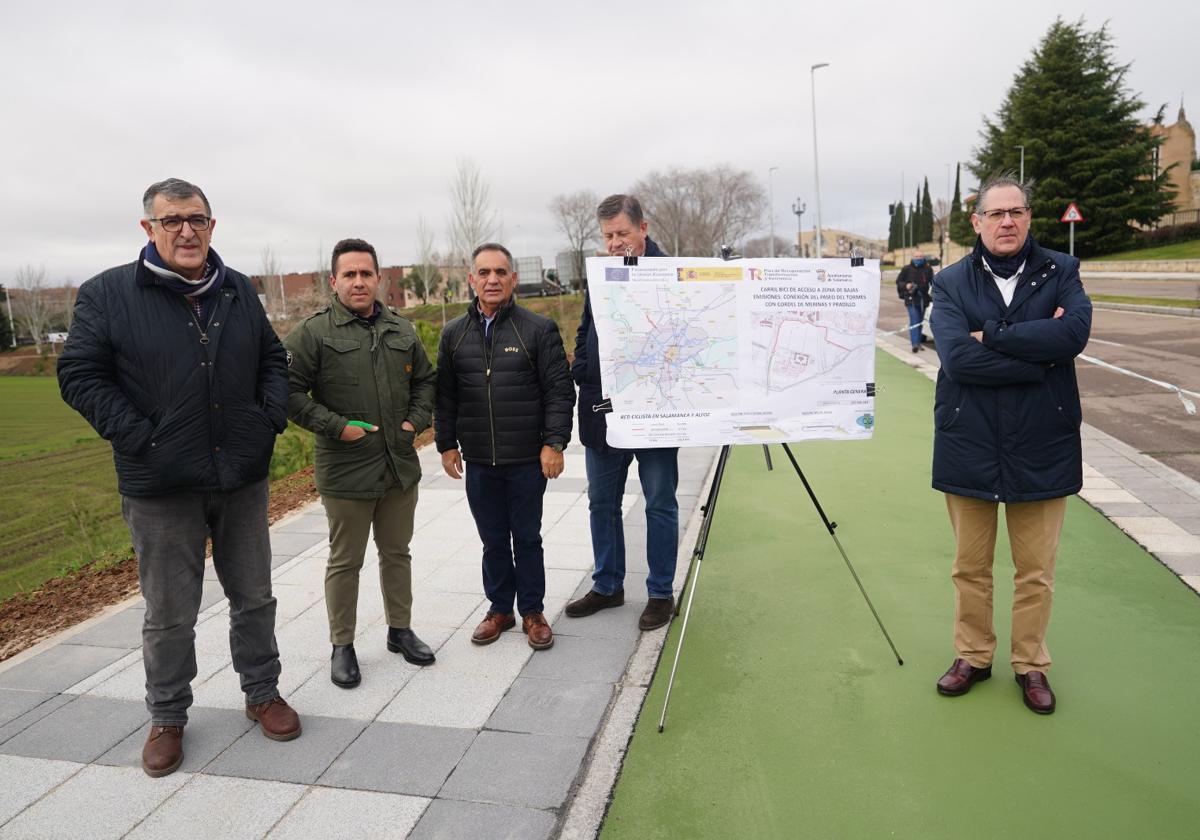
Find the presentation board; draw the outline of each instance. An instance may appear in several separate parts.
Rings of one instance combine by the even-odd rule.
[[[641,258],[633,266],[616,256],[587,259],[588,288],[599,342],[603,392],[613,407],[607,416],[608,444],[625,449],[870,438],[874,425],[874,338],[879,305],[880,271],[877,259],[853,266],[850,259],[736,259]]]

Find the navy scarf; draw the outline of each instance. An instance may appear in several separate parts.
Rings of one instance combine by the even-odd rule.
[[[977,236],[977,240],[974,250],[974,257],[985,259],[988,265],[996,276],[1007,279],[1017,272],[1027,260],[1035,244],[1032,235],[1028,235],[1022,249],[1018,252],[1008,257],[999,256],[994,254],[983,245],[982,238]]]
[[[208,323],[215,300],[225,278],[225,266],[217,253],[210,248],[207,255],[207,262],[204,274],[200,281],[188,281],[166,265],[153,242],[148,242],[140,256],[140,260],[154,276],[157,283],[188,298],[188,303],[191,307],[194,300],[200,303],[200,322],[205,325]]]

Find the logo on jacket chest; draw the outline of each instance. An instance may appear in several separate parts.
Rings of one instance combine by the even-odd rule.
[[[519,353],[520,351],[518,347],[514,346],[506,346],[503,348],[503,352],[508,353]]]

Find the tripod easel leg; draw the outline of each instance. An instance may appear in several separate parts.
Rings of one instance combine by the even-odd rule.
[[[898,665],[903,665],[903,661],[881,620],[835,532],[837,524],[829,520],[822,508],[811,486],[786,442],[781,445],[802,482],[822,521],[835,544],[894,655],[897,660]]]
[[[693,573],[680,635],[668,682],[657,732],[663,733],[671,693],[684,642],[692,605],[699,578],[708,537],[724,472],[731,450],[731,445],[724,445],[721,450],[713,480],[703,512],[704,516],[694,555],[695,569]]]

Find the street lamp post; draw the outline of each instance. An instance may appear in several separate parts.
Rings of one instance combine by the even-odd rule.
[[[8,318],[10,325],[11,345],[12,349],[17,347],[15,324],[12,313],[11,294],[11,290],[6,286],[0,285],[0,289],[3,289],[7,303],[8,314]]]
[[[803,230],[802,221],[802,217],[806,210],[806,204],[801,201],[799,196],[792,205],[792,212],[797,216],[798,224],[797,257],[803,257],[802,244],[802,236]]]
[[[775,258],[775,239],[774,216],[773,172],[780,168],[777,166],[771,166],[768,170],[769,200],[769,215],[770,219],[769,232],[770,237],[769,244],[769,254],[770,258]]]
[[[1024,169],[1025,145],[1018,145],[1014,147],[1020,150],[1019,180],[1024,185]]]
[[[812,97],[813,132],[814,172],[814,178],[816,209],[815,257],[822,258],[821,203],[820,199],[817,130],[815,102],[815,70],[829,66],[829,63],[817,63],[810,66],[811,93]]]

